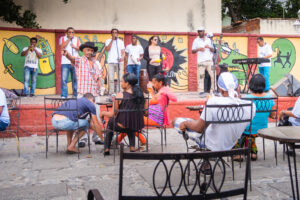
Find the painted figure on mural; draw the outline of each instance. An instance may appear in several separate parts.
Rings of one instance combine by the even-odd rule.
[[[261,58],[265,58],[269,59],[269,62],[259,64],[259,71],[265,78],[266,83],[265,86],[265,90],[266,92],[270,90],[270,76],[271,62],[272,52],[273,54],[272,48],[269,44],[265,43],[263,38],[262,37],[258,37],[257,39],[257,43],[259,47],[258,52],[258,57]]]
[[[101,67],[99,61],[93,58],[92,56],[98,49],[93,42],[87,42],[79,46],[79,50],[83,52],[83,57],[75,57],[70,54],[67,50],[63,50],[62,54],[68,59],[70,60],[72,64],[75,68],[78,82],[78,86],[77,90],[79,99],[82,96],[87,93],[91,93],[95,98],[95,104],[97,115],[98,121],[101,122],[99,117],[100,113],[100,107],[97,103],[101,100],[99,95],[101,86]],[[80,141],[81,143],[79,147],[85,147],[85,139],[87,142],[87,135],[84,135]],[[96,142],[103,143],[94,131],[93,140],[96,144]]]
[[[193,42],[192,48],[192,52],[193,54],[197,53],[197,62],[198,68],[197,72],[198,82],[198,93],[199,91],[201,96],[207,95],[206,94],[204,90],[204,85],[205,71],[206,69],[211,79],[211,85],[213,86],[215,83],[214,75],[212,67],[213,67],[213,56],[214,48],[211,41],[208,37],[205,36],[205,30],[203,27],[199,27],[197,30],[199,38],[198,36]],[[212,87],[211,86],[210,93],[212,93]]]
[[[37,76],[38,72],[38,61],[42,56],[42,50],[39,48],[37,48],[37,38],[34,37],[30,39],[30,45],[27,47],[23,48],[23,50],[21,54],[21,56],[25,56],[24,73],[24,96],[28,96],[29,94],[29,81],[31,77],[30,97],[35,96],[35,92]]]
[[[158,36],[151,36],[148,42],[148,46],[145,48],[144,57],[147,63],[147,67],[146,67],[149,78],[150,83],[151,82],[154,75],[158,74],[162,69],[162,52],[161,48],[158,44],[159,40]]]
[[[139,85],[140,75],[141,61],[143,57],[144,53],[144,51],[141,45],[137,44],[137,39],[136,35],[132,35],[131,40],[132,43],[126,46],[125,51],[125,60],[124,60],[126,68],[126,71],[130,73],[134,73],[137,77],[138,78],[138,82],[137,85]]]
[[[111,34],[112,38],[111,39],[107,39],[105,43],[106,49],[108,53],[107,64],[108,62],[108,72],[109,94],[112,94],[120,91],[120,81],[123,74],[123,63],[125,55],[125,49],[124,42],[120,39],[118,37],[119,30],[115,28],[111,29]],[[115,73],[117,73],[117,85],[116,90],[118,91],[115,91],[115,86],[114,81]]]
[[[77,81],[75,69],[70,60],[68,59],[63,55],[62,54],[61,61],[61,97],[65,99],[68,95],[68,89],[67,82],[68,84],[69,72],[71,75],[72,86],[73,92],[73,97],[77,97]],[[76,57],[79,55],[79,50],[80,42],[79,38],[75,36],[75,29],[69,26],[66,30],[66,35],[60,38],[59,42],[61,50],[66,50],[71,56]]]

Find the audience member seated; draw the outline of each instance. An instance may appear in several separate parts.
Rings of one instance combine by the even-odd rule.
[[[0,89],[0,131],[5,131],[8,126],[10,122],[10,119],[7,106],[6,97],[4,92]]]
[[[148,120],[146,116],[144,119],[146,125],[148,121],[148,125],[153,126],[169,125],[170,123],[169,118],[168,107],[165,106],[169,103],[168,101],[176,102],[177,101],[177,97],[176,96],[167,85],[167,81],[166,78],[163,73],[159,73],[154,76],[152,80],[152,85],[154,89],[154,91],[152,88],[148,88],[149,91],[152,97],[150,101],[148,118]]]
[[[249,139],[251,138],[251,159],[253,160],[257,160],[257,147],[255,141],[256,136],[257,138],[257,131],[260,129],[267,128],[268,126],[268,117],[275,118],[277,113],[273,112],[258,112],[259,113],[256,113],[254,119],[253,117],[251,128],[251,133],[250,130],[250,125],[246,128],[241,137],[238,141],[236,145],[237,148],[241,148],[245,146],[246,146],[247,148]],[[272,98],[272,94],[264,92],[265,90],[265,79],[263,75],[261,74],[255,74],[250,81],[249,86],[249,88],[251,92],[251,94],[246,95],[245,98]],[[273,100],[263,100],[265,101],[257,100],[259,101],[254,101],[254,103],[256,107],[256,111],[263,110],[269,110],[276,109],[273,107],[275,104]],[[240,161],[242,158],[240,156],[233,158],[236,160]]]
[[[218,109],[212,108],[208,108],[206,112],[204,109],[200,117],[200,119],[196,120],[189,119],[182,122],[178,124],[178,128],[182,131],[191,130],[200,133],[199,137],[205,132],[205,141],[201,141],[202,143],[202,147],[212,151],[218,151],[229,150],[233,148],[237,141],[241,136],[243,132],[249,123],[245,122],[245,123],[216,124],[207,124],[205,121],[205,111],[206,113],[206,120],[213,121],[218,120],[217,115]],[[238,98],[238,82],[236,78],[232,73],[228,72],[223,72],[219,77],[218,81],[218,85],[221,96],[219,97],[214,96],[208,99],[207,105],[227,105],[246,104],[250,102]],[[249,118],[251,114],[251,109],[249,106],[248,109],[244,109],[244,117]],[[183,118],[177,118],[174,122],[176,126],[178,122]],[[254,117],[255,111],[255,105],[253,105],[253,109],[252,117]]]
[[[300,98],[299,96],[293,108],[291,109],[293,110],[284,110],[280,112],[280,119],[283,120],[288,117],[288,123],[284,125],[299,126],[300,126]]]
[[[82,98],[78,98],[77,101],[78,109],[78,113],[79,119],[77,119],[77,115],[76,110],[72,111],[55,111],[52,118],[52,124],[54,128],[67,131],[67,153],[78,153],[78,150],[76,149],[77,137],[72,140],[73,136],[75,130],[79,128],[85,128],[79,132],[79,139],[88,131],[89,127],[95,131],[102,140],[104,140],[103,135],[102,128],[100,124],[97,119],[96,113],[96,109],[94,103],[96,98],[90,93],[86,93]],[[59,109],[76,109],[76,100],[68,100],[59,107]],[[89,125],[87,118],[91,114],[91,121]]]
[[[121,86],[124,92],[116,94],[116,99],[113,104],[113,107],[110,112],[104,111],[100,113],[100,119],[104,116],[110,117],[107,127],[107,131],[105,139],[105,148],[104,155],[109,155],[109,152],[113,135],[113,130],[122,133],[127,133],[129,139],[130,151],[132,152],[136,151],[135,146],[135,133],[141,130],[144,126],[144,120],[143,116],[144,114],[143,109],[147,107],[147,103],[144,98],[143,92],[137,85],[138,80],[135,74],[130,73],[126,73],[123,77],[121,81]],[[132,109],[136,110],[140,109],[142,111],[136,111],[134,114],[132,111],[124,112],[114,113],[114,111],[120,109],[128,109],[128,110]],[[123,100],[117,100],[119,99],[125,99]]]

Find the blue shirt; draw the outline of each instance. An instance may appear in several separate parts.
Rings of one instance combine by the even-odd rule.
[[[299,96],[296,102],[292,111],[292,113],[298,118],[290,117],[289,118],[289,123],[290,121],[292,125],[295,126],[300,126],[300,98]]]
[[[10,120],[10,119],[7,106],[6,97],[3,91],[2,90],[1,88],[0,90],[0,107],[2,107],[2,113],[0,115],[0,121],[4,122],[5,123],[9,124]]]
[[[86,118],[88,114],[96,115],[96,109],[94,104],[88,99],[84,97],[77,99],[78,107],[78,111],[79,119],[84,119]],[[63,115],[67,117],[71,120],[76,122],[77,120],[77,114],[75,110],[73,111],[66,111],[62,110],[60,111],[55,111],[54,114],[56,114]],[[76,101],[74,100],[69,100],[60,106],[59,109],[76,109]]]
[[[270,114],[270,112],[257,112],[257,111],[264,110],[271,110],[272,108],[275,104],[273,100],[266,100],[264,101],[258,100],[252,102],[254,103],[256,107],[256,112],[255,116],[252,121],[251,130],[251,134],[257,134],[257,131],[261,129],[269,127],[268,126],[268,118]],[[254,96],[250,94],[245,96],[247,97],[245,98],[272,98],[272,95],[268,93],[265,96],[261,97]],[[243,133],[248,135],[250,134],[249,131],[250,126],[249,124]]]

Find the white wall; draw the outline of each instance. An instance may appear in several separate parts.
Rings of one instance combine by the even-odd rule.
[[[62,0],[13,0],[17,4],[22,6],[35,12],[37,16],[37,21],[44,29],[64,29],[69,26],[73,26],[75,29],[88,30],[109,30],[113,27],[117,27],[121,30],[152,31],[171,31],[178,32],[195,31],[198,26],[205,26],[208,31],[217,33],[221,32],[221,0],[69,0],[69,4],[64,4]],[[10,24],[0,21],[0,26],[9,27],[18,27],[14,24]]]
[[[293,25],[296,20],[297,19],[260,19],[260,34],[269,34],[288,35],[298,35]]]

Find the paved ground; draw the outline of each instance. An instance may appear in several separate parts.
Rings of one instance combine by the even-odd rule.
[[[66,141],[65,136],[59,136],[59,153],[55,153],[55,137],[50,138],[49,156],[47,160],[45,157],[45,137],[32,136],[32,137],[21,138],[21,157],[18,158],[16,152],[16,142],[14,138],[4,140],[4,142],[0,141],[0,199],[19,200],[50,199],[59,200],[72,199],[77,200],[86,199],[87,191],[92,188],[96,188],[100,190],[106,200],[116,200],[118,193],[119,157],[117,154],[115,164],[113,161],[113,156],[103,157],[103,146],[99,145],[96,146],[92,145],[92,150],[91,157],[89,157],[87,148],[82,149],[79,161],[76,155],[68,155],[65,153],[66,147]],[[248,199],[292,199],[287,162],[282,160],[282,146],[280,145],[278,149],[278,166],[275,165],[273,142],[266,140],[266,147],[267,153],[266,160],[263,160],[261,150],[259,153],[259,157],[258,161],[252,163],[252,191],[248,193]],[[147,161],[129,161],[125,163],[124,180],[124,191],[128,194],[151,194],[153,191],[151,187],[152,183],[152,168],[155,163]],[[183,140],[174,129],[168,129],[168,144],[164,151],[167,152],[185,152],[185,145]],[[225,183],[229,183],[229,185],[242,184],[243,164],[240,170],[239,164],[235,162],[235,181],[232,181],[232,174],[229,167],[226,167],[227,177]],[[160,143],[160,135],[158,130],[150,130],[150,152],[161,152]],[[258,142],[259,151],[262,149],[262,141],[259,137]],[[298,155],[298,165],[300,159]],[[161,176],[164,176],[160,170]],[[237,197],[236,199],[241,199],[241,197]]]

